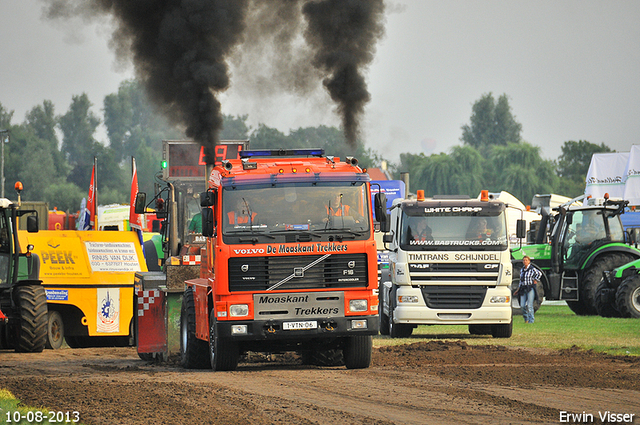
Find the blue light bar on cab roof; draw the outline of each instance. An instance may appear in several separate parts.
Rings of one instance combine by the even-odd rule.
[[[292,156],[316,156],[320,157],[324,155],[324,149],[318,148],[312,149],[277,149],[255,150],[243,150],[239,152],[241,158],[262,157]]]

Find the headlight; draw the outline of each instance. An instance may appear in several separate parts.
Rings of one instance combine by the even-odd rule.
[[[490,303],[510,303],[510,296],[492,296],[490,299]]]
[[[248,305],[244,304],[240,304],[238,305],[232,305],[229,307],[229,311],[230,317],[237,317],[246,316],[249,314],[249,310]]]
[[[367,320],[365,319],[361,319],[359,320],[352,320],[351,323],[351,329],[367,329],[368,325],[367,324]]]
[[[231,328],[231,334],[234,335],[246,335],[247,333],[247,325],[232,325]]]
[[[368,304],[366,299],[359,299],[357,300],[350,300],[349,304],[349,308],[351,312],[366,312],[368,309]]]
[[[401,303],[418,303],[418,298],[417,296],[409,295],[410,296],[404,295],[406,296],[398,296],[398,302]]]

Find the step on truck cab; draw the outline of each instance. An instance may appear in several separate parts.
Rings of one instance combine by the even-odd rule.
[[[511,283],[512,275],[505,209],[505,204],[498,200],[490,200],[485,190],[480,199],[441,197],[425,199],[423,191],[419,190],[417,199],[396,199],[391,209],[388,233],[383,237],[389,248],[390,275],[381,279],[379,291],[380,323],[381,333],[397,337],[408,337],[417,325],[468,325],[471,334],[491,333],[494,337],[510,337],[512,333]]]
[[[208,190],[201,195],[203,235],[207,237],[207,263],[199,278],[186,281],[181,314],[181,363],[188,368],[210,367],[215,370],[232,370],[237,367],[239,356],[245,352],[276,352],[295,351],[301,354],[303,362],[312,363],[318,356],[329,358],[340,352],[347,368],[365,368],[371,363],[372,335],[378,334],[377,277],[377,255],[373,234],[369,178],[354,158],[348,157],[344,161],[325,155],[323,149],[244,151],[240,153],[241,159],[223,161],[211,170]]]

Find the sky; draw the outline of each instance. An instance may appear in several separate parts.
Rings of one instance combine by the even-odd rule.
[[[602,0],[395,0],[386,2],[385,33],[365,74],[371,97],[360,126],[365,144],[395,162],[400,153],[449,153],[452,147],[460,145],[461,127],[469,123],[473,104],[485,94],[508,95],[515,119],[522,124],[524,141],[540,147],[543,159],[558,159],[564,142],[582,140],[598,144],[603,143],[617,151],[629,151],[632,144],[640,144],[640,0]],[[88,93],[95,113],[100,115],[104,96],[117,92],[120,82],[134,76],[132,64],[117,62],[109,46],[111,29],[108,21],[52,21],[43,19],[40,0],[0,0],[0,102],[5,109],[14,111],[12,124],[22,123],[27,111],[48,99],[54,103],[57,115],[65,113],[74,95]],[[231,63],[231,88],[219,96],[224,114],[249,115],[248,123],[254,128],[261,123],[287,133],[291,129],[321,125],[340,126],[335,106],[320,86],[314,95],[302,98],[292,94],[262,93],[260,97],[247,95],[247,85]],[[103,128],[97,138],[107,140]]]

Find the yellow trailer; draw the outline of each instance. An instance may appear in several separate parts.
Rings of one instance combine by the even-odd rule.
[[[65,340],[71,348],[106,345],[134,345],[133,313],[138,310],[134,306],[134,276],[136,272],[147,271],[141,244],[136,233],[132,231],[42,231],[35,233],[19,232],[21,246],[33,245],[33,251],[40,258],[40,278],[46,291],[49,319],[47,347],[60,348]]]

